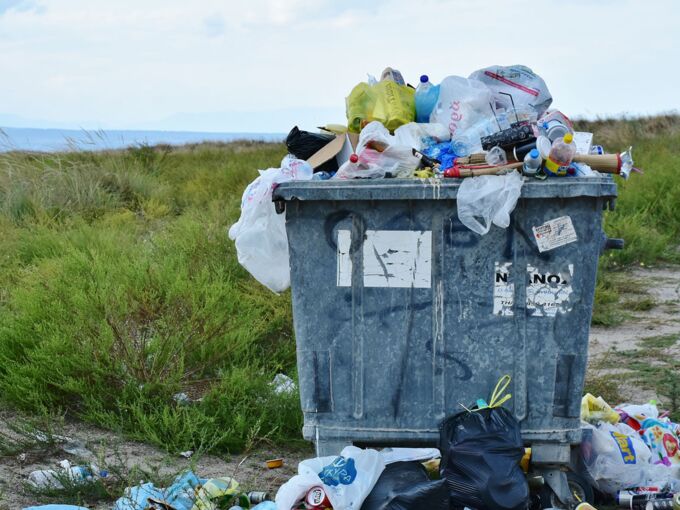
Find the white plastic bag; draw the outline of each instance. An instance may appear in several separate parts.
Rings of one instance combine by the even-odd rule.
[[[278,491],[275,499],[278,510],[290,510],[296,507],[310,489],[315,486],[322,486],[334,509],[359,510],[364,500],[373,488],[385,466],[383,458],[378,451],[369,449],[363,450],[353,446],[348,446],[343,449],[340,456],[330,456],[304,460],[298,466],[298,474],[282,485]]]
[[[358,163],[347,161],[340,167],[333,178],[338,179],[397,177],[411,177],[413,171],[419,166],[420,160],[413,155],[411,147],[399,144],[396,137],[390,134],[383,124],[377,121],[373,121],[364,127],[360,134],[356,150],[359,159]]]
[[[290,510],[296,507],[312,487],[321,486],[327,494],[334,509],[360,509],[363,502],[375,485],[386,465],[395,462],[422,461],[440,457],[440,451],[435,448],[390,448],[379,451],[348,446],[342,450],[340,456],[333,456],[304,460],[298,466],[298,475],[294,476],[280,487],[275,498],[278,510]]]
[[[480,81],[489,87],[493,93],[495,101],[508,112],[515,110],[521,110],[528,105],[536,110],[538,116],[542,115],[548,108],[552,101],[552,97],[543,79],[526,66],[519,65],[511,66],[492,66],[473,72],[468,78]]]
[[[513,171],[508,174],[497,176],[481,176],[463,179],[457,194],[457,210],[460,221],[471,230],[481,235],[487,234],[492,223],[502,228],[508,228],[510,221],[510,214],[514,209],[521,192],[523,178],[517,171]]]
[[[310,180],[314,171],[308,163],[288,155],[283,160],[280,168],[273,168],[263,171],[245,190],[242,198],[240,219],[229,229],[229,236],[235,243],[239,263],[250,272],[254,278],[274,292],[279,293],[290,287],[290,276],[288,242],[285,227],[285,215],[276,213],[272,198],[272,192],[279,183],[295,180]]]
[[[622,423],[612,424],[605,422],[601,422],[595,427],[583,425],[585,429],[592,429],[592,450],[587,458],[584,458],[587,470],[590,475],[601,490],[613,495],[618,491],[626,488],[658,485],[662,486],[669,482],[672,477],[672,471],[664,466],[657,466],[649,463],[651,458],[651,451],[639,436],[634,429]]]
[[[394,131],[394,144],[415,149],[421,152],[427,145],[426,140],[429,139],[437,143],[447,141],[451,139],[451,135],[448,129],[445,125],[437,123],[420,123],[412,122],[401,126]]]
[[[438,101],[430,117],[430,123],[439,123],[447,126],[453,140],[466,139],[471,143],[470,152],[478,152],[482,150],[480,138],[498,130],[495,120],[492,96],[492,91],[482,82],[457,76],[450,76],[441,81]]]

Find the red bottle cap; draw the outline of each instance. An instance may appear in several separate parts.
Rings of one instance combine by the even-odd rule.
[[[349,159],[351,163],[357,163],[359,160],[359,158],[357,154],[351,154]]]

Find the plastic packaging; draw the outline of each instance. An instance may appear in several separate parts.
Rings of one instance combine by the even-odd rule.
[[[540,134],[547,137],[552,142],[565,135],[568,133],[574,134],[573,124],[569,118],[561,112],[557,110],[550,110],[537,120],[537,127]]]
[[[467,507],[480,509],[509,510],[525,510],[529,497],[529,490],[526,477],[519,464],[524,454],[524,447],[520,432],[519,424],[509,411],[501,407],[489,407],[472,412],[465,411],[444,420],[440,426],[441,476],[446,479],[450,494],[452,507]]]
[[[490,166],[501,166],[507,164],[507,156],[505,151],[499,147],[495,146],[488,151],[485,155],[485,159],[486,163]]]
[[[529,176],[533,176],[537,174],[541,169],[542,164],[543,160],[539,153],[538,149],[534,148],[524,157],[522,171],[523,174]]]
[[[567,133],[564,137],[556,139],[553,143],[549,155],[545,162],[545,168],[546,172],[553,175],[562,176],[567,175],[567,170],[569,165],[572,161],[576,153],[576,147],[573,141],[573,136],[571,133]]]
[[[361,510],[449,510],[449,495],[446,485],[446,479],[430,480],[427,471],[422,464],[415,462],[398,462],[386,466],[378,481],[361,506]]]
[[[594,397],[591,393],[587,393],[582,397],[580,414],[582,420],[591,423],[596,423],[603,421],[614,424],[619,422],[620,420],[619,414],[611,408],[605,400],[601,397]]]
[[[521,192],[523,178],[518,172],[513,171],[506,175],[488,175],[464,179],[459,188],[457,198],[458,217],[463,224],[471,230],[481,235],[486,234],[490,229],[492,223],[502,228],[508,228],[510,221],[510,214],[514,209]]]
[[[389,131],[393,131],[400,126],[415,120],[415,90],[390,80],[384,80],[372,85],[363,82],[355,86],[346,100],[346,109],[349,132],[358,133],[369,123],[373,121],[380,121]]]
[[[285,226],[285,215],[277,214],[272,199],[272,191],[279,183],[295,180],[308,180],[312,178],[313,170],[307,162],[286,155],[281,164],[281,168],[271,168],[265,171],[260,171],[260,175],[246,188],[242,197],[240,218],[229,230],[229,236],[235,243],[239,263],[250,272],[254,278],[274,292],[282,292],[290,286],[290,274],[288,244]]]
[[[443,124],[447,126],[452,136],[452,140],[456,140],[463,136],[467,137],[471,145],[469,149],[471,153],[481,151],[481,137],[491,134],[498,129],[494,124],[495,120],[493,107],[491,90],[482,82],[472,79],[467,79],[457,76],[449,76],[441,82],[437,104],[430,117],[430,121]]]
[[[426,74],[420,77],[420,82],[415,93],[416,122],[421,123],[425,123],[429,122],[430,116],[437,103],[439,94],[439,86],[433,85]]]
[[[30,473],[28,477],[28,482],[34,487],[40,489],[63,489],[68,486],[92,482],[95,478],[106,475],[105,471],[101,473],[96,466],[72,466],[68,460],[64,460],[60,462],[60,469],[56,470],[37,470]]]
[[[509,112],[527,107],[533,108],[539,117],[545,112],[552,102],[552,97],[543,79],[526,66],[520,65],[510,66],[492,66],[473,72],[468,78],[482,82],[492,91],[497,105]]]
[[[403,146],[421,151],[430,144],[449,141],[451,136],[448,130],[444,125],[436,123],[420,123],[412,122],[401,126],[395,130],[391,144]]]
[[[314,154],[333,140],[335,136],[331,134],[313,133],[302,131],[295,125],[288,134],[285,142],[289,153],[301,160],[307,160]],[[335,172],[338,167],[336,160],[332,158],[315,169],[315,172]]]

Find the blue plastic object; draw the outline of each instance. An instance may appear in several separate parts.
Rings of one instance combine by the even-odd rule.
[[[602,209],[613,206],[617,186],[610,176],[539,181],[526,179],[508,229],[494,227],[483,237],[467,229],[457,218],[456,198],[461,179],[421,180],[386,179],[283,183],[274,190],[274,200],[284,201],[290,254],[292,298],[304,438],[317,442],[317,455],[334,455],[347,444],[413,443],[436,445],[440,420],[473,404],[479,398],[488,398],[501,375],[512,375],[511,398],[505,405],[520,422],[523,438],[548,465],[569,462],[569,445],[581,441],[580,411],[598,259],[607,242],[602,229]],[[539,251],[539,239],[545,248],[544,236],[554,240],[554,248]]]
[[[439,95],[439,85],[436,86],[429,82],[427,75],[423,75],[420,79],[421,83],[417,86],[415,94],[416,122],[425,123],[429,122],[430,116],[437,103]]]
[[[51,504],[47,505],[26,507],[22,510],[88,510],[87,508],[78,506],[71,505],[55,504]]]

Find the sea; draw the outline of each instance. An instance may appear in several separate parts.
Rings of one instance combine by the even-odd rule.
[[[15,150],[24,151],[49,152],[74,151],[94,151],[120,149],[134,146],[167,144],[176,146],[194,143],[209,142],[256,141],[273,142],[282,142],[287,134],[279,133],[230,133],[174,131],[132,130],[77,130],[0,127],[0,152],[6,152]]]

